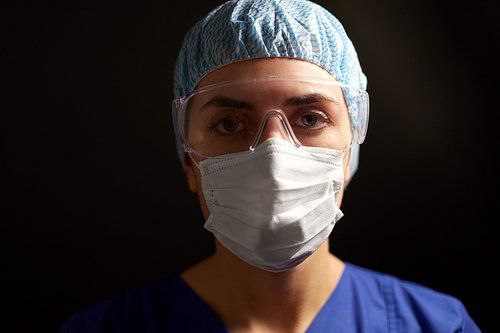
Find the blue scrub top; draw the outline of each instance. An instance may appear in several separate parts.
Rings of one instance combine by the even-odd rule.
[[[400,280],[392,276],[375,272],[346,263],[346,267],[336,288],[308,329],[307,333],[320,332],[453,332],[480,332],[461,302],[455,298],[435,291],[417,284]],[[222,323],[207,306],[178,275],[173,275],[155,283],[125,292],[83,310],[70,319],[58,333],[76,332],[229,332]]]

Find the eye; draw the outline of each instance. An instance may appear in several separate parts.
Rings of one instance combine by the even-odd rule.
[[[308,127],[312,127],[313,126],[318,122],[318,118],[316,115],[312,114],[308,114],[301,116],[300,121],[301,119],[302,124]]]
[[[216,134],[223,135],[229,135],[238,133],[244,129],[244,122],[241,115],[237,113],[233,112],[225,112],[216,116],[209,122],[208,128]]]
[[[299,118],[295,121],[295,125],[302,127],[306,129],[319,129],[325,126],[329,121],[328,117],[322,112],[318,111],[308,111],[299,116]]]
[[[228,133],[232,133],[241,130],[242,126],[241,122],[239,120],[232,118],[227,118],[218,122],[218,123],[215,128],[221,132]]]

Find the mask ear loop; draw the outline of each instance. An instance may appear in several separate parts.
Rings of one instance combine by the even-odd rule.
[[[188,153],[188,155],[196,167],[200,170],[201,170],[199,163],[194,159],[191,153]]]

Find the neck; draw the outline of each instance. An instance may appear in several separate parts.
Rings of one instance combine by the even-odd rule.
[[[214,312],[231,332],[257,331],[288,332],[304,332],[327,300],[335,288],[343,272],[344,264],[328,251],[328,239],[313,255],[296,267],[285,272],[275,273],[265,271],[247,264],[235,256],[217,241],[215,254],[199,264],[184,272],[181,276],[201,298]]]

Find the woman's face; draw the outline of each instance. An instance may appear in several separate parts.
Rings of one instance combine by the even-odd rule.
[[[318,66],[308,62],[300,60],[283,58],[265,58],[261,59],[254,59],[240,62],[225,66],[210,73],[201,80],[196,89],[198,89],[215,84],[229,81],[269,76],[283,76],[312,77],[333,80],[333,76],[323,69]],[[204,216],[207,219],[210,213],[206,204],[201,187],[201,178],[199,170],[192,162],[191,157],[199,163],[203,158],[193,154],[190,157],[186,154],[184,161],[190,189],[198,195]],[[342,91],[340,87],[336,86],[334,91],[335,99],[341,101],[338,108],[342,110],[339,117],[344,124],[343,128],[350,128],[348,112],[342,97]],[[348,168],[349,152],[344,158],[344,182],[348,181],[350,177],[350,173]],[[340,132],[338,140],[344,141],[348,143],[350,136],[349,130],[345,130]],[[279,136],[280,130],[273,131],[273,125],[269,125],[266,129],[265,137],[273,137],[274,133]],[[279,95],[279,88],[274,87],[272,88],[278,90],[276,94],[272,93],[273,97]],[[342,193],[338,203],[339,207],[342,199]],[[269,90],[264,89],[265,93],[269,93]],[[258,100],[259,95],[254,98]],[[335,147],[326,147],[329,148],[337,148]],[[262,112],[267,111],[263,109]]]

